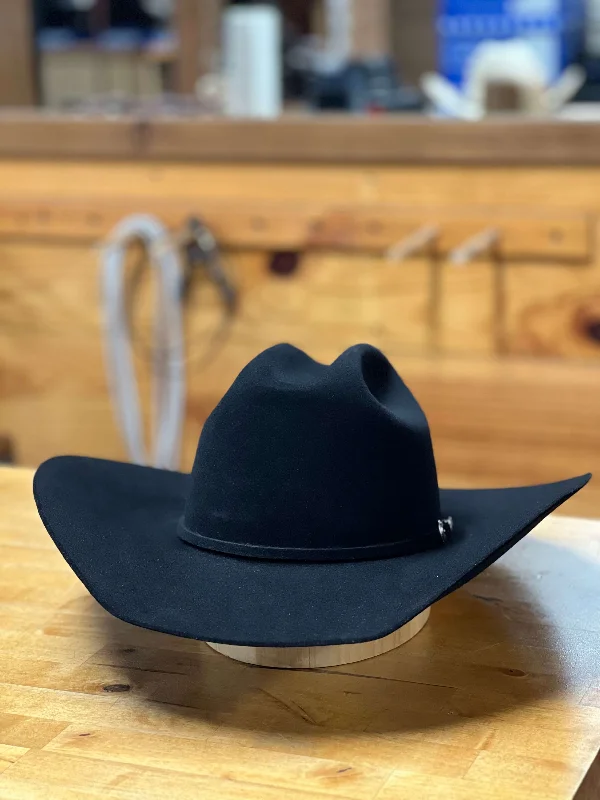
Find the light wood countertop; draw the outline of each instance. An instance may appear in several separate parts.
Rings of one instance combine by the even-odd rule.
[[[32,471],[1,469],[0,474],[0,794],[3,799],[146,798],[295,799],[338,797],[359,800],[501,800],[590,800],[598,796],[600,731],[600,522],[557,517],[547,520],[498,564],[436,605],[424,630],[400,649],[358,664],[308,671],[282,671],[245,666],[215,653],[204,644],[139,629],[113,619],[94,602],[60,556],[39,521],[31,495]]]

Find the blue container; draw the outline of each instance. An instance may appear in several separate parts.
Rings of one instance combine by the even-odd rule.
[[[479,43],[486,40],[524,39],[530,43],[552,79],[579,56],[582,47],[585,12],[585,0],[438,0],[437,34],[438,48],[438,71],[453,83],[460,86],[464,83],[465,67],[471,55]]]

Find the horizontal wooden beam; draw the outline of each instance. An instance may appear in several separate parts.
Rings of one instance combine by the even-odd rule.
[[[0,198],[0,236],[89,241],[102,241],[118,221],[131,213],[150,213],[156,215],[171,229],[178,230],[194,215],[206,223],[223,247],[269,250],[302,250],[314,248],[383,253],[425,226],[436,230],[435,247],[439,253],[447,254],[482,231],[496,231],[495,250],[499,257],[510,259],[536,259],[565,262],[586,263],[591,257],[591,221],[586,215],[562,212],[537,215],[503,209],[486,210],[435,208],[419,211],[396,205],[356,205],[343,207],[317,203],[305,204],[289,202],[280,203],[260,201],[218,201],[206,198],[166,203],[141,197],[122,201],[90,200],[57,201],[51,198],[23,199]]]
[[[199,117],[191,119],[138,116],[109,117],[5,111],[0,114],[0,157],[47,158],[78,158],[241,162],[253,161],[269,163],[286,162],[309,163],[515,165],[600,165],[600,123],[542,120],[533,121],[502,118],[474,123],[428,119],[422,116],[398,115],[357,117],[348,115],[285,115],[276,121],[229,120],[224,118]]]

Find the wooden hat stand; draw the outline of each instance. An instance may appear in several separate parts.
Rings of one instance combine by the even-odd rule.
[[[363,643],[327,646],[303,647],[255,647],[221,644],[206,642],[212,649],[237,661],[261,666],[294,669],[305,669],[336,666],[362,661],[382,654],[398,647],[413,638],[425,626],[431,610],[427,608],[406,624],[384,637]]]

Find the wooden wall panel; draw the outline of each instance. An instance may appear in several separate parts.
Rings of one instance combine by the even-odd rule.
[[[373,268],[376,264],[379,271],[378,289],[380,300],[380,319],[376,321],[377,339],[384,350],[391,353],[400,352],[417,352],[424,353],[435,349],[439,320],[439,311],[436,301],[437,294],[435,284],[437,268],[428,258],[410,258],[400,264],[380,259],[373,259]]]
[[[495,311],[495,293],[496,279],[493,265],[483,260],[466,265],[447,264],[442,267],[440,286],[440,315],[439,348],[442,352],[463,353],[491,354],[497,351],[497,319]]]
[[[258,163],[144,162],[53,160],[20,160],[0,158],[0,180],[3,194],[13,193],[17,196],[53,195],[57,197],[104,197],[109,198],[149,196],[164,199],[208,196],[212,198],[350,202],[358,199],[366,203],[395,203],[424,210],[424,221],[431,222],[431,208],[456,205],[510,207],[527,213],[534,209],[599,210],[596,192],[596,167],[518,167],[410,166],[393,164],[367,165],[262,164]],[[99,138],[106,137],[106,131],[94,120]]]
[[[240,289],[241,305],[232,324],[221,330],[222,312],[214,289],[203,279],[195,279],[186,309],[188,393],[183,466],[189,469],[201,424],[244,364],[266,346],[287,340],[330,362],[349,344],[366,340],[385,349],[417,395],[430,417],[441,475],[447,485],[488,485],[550,480],[593,469],[600,472],[598,335],[600,276],[596,222],[585,263],[570,263],[564,249],[555,261],[515,260],[495,267],[487,255],[461,268],[442,261],[435,270],[424,256],[393,264],[379,255],[330,249],[301,252],[297,271],[286,277],[271,274],[269,254],[258,250],[229,250],[226,263]],[[99,199],[108,204],[130,197],[188,203],[191,212],[201,212],[201,197],[225,203],[228,197],[244,203],[355,204],[373,209],[385,202],[413,208],[423,223],[433,223],[436,210],[464,205],[476,212],[494,207],[500,212],[595,216],[600,214],[600,172],[563,169],[461,170],[451,167],[428,170],[406,167],[266,167],[253,165],[28,163],[0,162],[0,194],[14,198]],[[28,465],[65,451],[109,457],[125,457],[110,407],[103,362],[97,252],[89,242],[47,241],[5,236],[0,241],[0,434],[12,437],[17,458]],[[136,350],[146,413],[150,394],[143,343],[149,341],[149,287],[144,286],[136,312],[139,343]],[[572,503],[570,511],[600,515],[600,493],[592,486]],[[568,237],[556,246],[572,248]],[[498,304],[499,285],[505,301]],[[503,346],[505,358],[495,358]]]
[[[507,267],[507,336],[508,348],[511,353],[562,357],[600,359],[600,273],[594,268],[589,267],[575,275],[562,265],[552,267]]]

